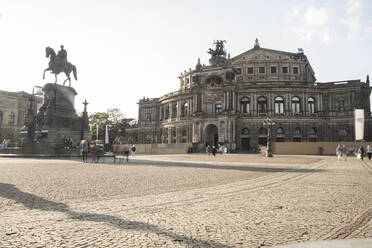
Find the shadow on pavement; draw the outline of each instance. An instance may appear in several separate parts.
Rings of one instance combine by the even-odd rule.
[[[190,245],[200,247],[215,247],[220,248],[225,247],[229,248],[232,246],[229,246],[211,241],[207,241],[191,238],[166,231],[159,228],[158,226],[147,223],[141,222],[124,220],[114,216],[102,214],[93,214],[73,211],[69,209],[67,204],[50,201],[32,194],[20,191],[18,188],[11,184],[0,183],[0,196],[17,202],[22,204],[29,209],[36,209],[44,211],[53,211],[65,213],[70,218],[76,220],[98,222],[103,223],[125,230],[132,230],[148,232],[152,232],[170,238],[174,242],[180,242]]]
[[[245,171],[266,172],[286,172],[305,173],[309,173],[320,172],[325,171],[320,169],[299,169],[293,168],[273,167],[269,167],[253,166],[249,165],[245,166],[238,166],[220,165],[216,165],[204,163],[199,163],[179,162],[165,161],[147,160],[133,159],[129,160],[129,164],[133,164],[141,166],[141,165],[148,166],[171,167],[176,167],[201,168],[210,169],[233,170]]]

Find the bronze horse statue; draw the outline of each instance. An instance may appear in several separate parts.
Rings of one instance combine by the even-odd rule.
[[[60,57],[61,56],[56,55],[55,51],[50,47],[46,47],[46,57],[50,57],[49,67],[45,69],[43,75],[43,79],[45,79],[45,72],[47,71],[51,71],[55,76],[55,83],[57,83],[57,75],[62,72],[64,72],[67,78],[65,81],[64,79],[63,86],[67,80],[69,81],[69,85],[71,88],[71,82],[70,73],[73,72],[75,80],[77,80],[77,74],[76,67],[65,59]]]

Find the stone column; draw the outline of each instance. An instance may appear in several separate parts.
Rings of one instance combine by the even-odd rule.
[[[172,142],[172,128],[170,127],[168,127],[168,144],[171,144]]]
[[[225,110],[227,110],[227,100],[226,102],[227,96],[225,95],[227,95],[226,91],[224,91],[224,95],[223,108]]]
[[[232,93],[232,106],[233,104],[232,108],[235,112],[236,110],[236,95],[234,90]]]
[[[232,122],[232,135],[233,133],[232,141],[235,142],[236,142],[236,123],[234,119]]]

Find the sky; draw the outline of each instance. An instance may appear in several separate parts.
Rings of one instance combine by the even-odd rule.
[[[214,40],[227,40],[226,49],[233,57],[252,48],[257,37],[261,47],[292,52],[296,52],[298,48],[303,48],[314,70],[318,82],[358,79],[365,81],[367,74],[372,74],[372,1],[366,0],[232,0],[226,1],[220,0],[138,0],[134,1],[118,0],[44,0],[0,0],[0,90],[32,92],[33,86],[41,86],[49,82],[54,82],[54,76],[47,72],[45,81],[41,76],[49,61],[45,56],[45,47],[50,46],[57,52],[62,44],[68,52],[68,61],[77,67],[78,81],[72,81],[72,85],[78,92],[75,102],[75,109],[82,111],[85,98],[89,103],[88,113],[100,112],[115,107],[119,108],[127,118],[138,118],[138,100],[144,97],[154,98],[178,90],[180,73],[195,67],[199,56],[203,64],[208,64],[209,55],[205,52],[212,46]],[[65,79],[65,75],[61,74],[57,77],[59,84]]]

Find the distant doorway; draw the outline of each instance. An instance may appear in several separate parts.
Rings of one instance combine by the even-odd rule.
[[[248,138],[241,138],[241,150],[244,151],[249,151],[250,149],[250,139]]]
[[[206,144],[207,143],[213,146],[217,146],[218,140],[218,128],[213,124],[209,124],[205,129]]]

